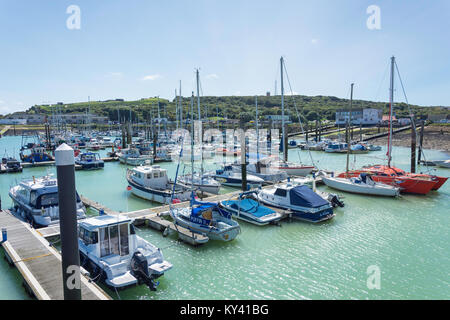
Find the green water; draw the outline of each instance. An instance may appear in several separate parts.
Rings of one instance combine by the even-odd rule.
[[[161,233],[144,227],[139,228],[138,234],[163,249],[166,259],[173,263],[174,268],[162,277],[157,292],[150,292],[145,286],[135,287],[119,292],[121,299],[399,299],[450,299],[450,259],[449,254],[450,232],[450,181],[437,192],[433,192],[427,196],[404,195],[398,199],[382,198],[344,194],[346,206],[335,210],[336,217],[330,221],[319,225],[297,222],[283,222],[281,227],[272,226],[260,227],[241,222],[242,233],[231,243],[210,242],[203,246],[196,248],[176,241],[176,236],[162,237]],[[148,202],[130,195],[126,190],[125,167],[118,163],[106,163],[103,171],[76,171],[76,182],[79,193],[119,211],[135,210],[153,206]],[[17,270],[10,268],[5,261],[0,261],[0,299],[23,299],[28,298],[21,285],[21,280]],[[44,175],[47,171],[55,173],[55,167],[25,169],[22,174],[0,174],[0,192],[4,209],[11,204],[8,194],[9,187],[21,178]],[[345,170],[346,156],[313,151],[313,159],[320,168],[332,170]],[[369,290],[366,284],[368,266],[377,265],[381,272],[381,288]],[[396,147],[393,154],[394,166],[409,170],[409,148]],[[356,156],[356,168],[366,164],[380,163],[385,151]],[[20,137],[5,137],[0,140],[0,155],[6,149],[10,153],[20,145]],[[289,159],[295,161],[300,156],[305,163],[310,162],[307,151],[289,150]],[[443,159],[449,156],[439,151],[425,150],[426,159]],[[176,163],[161,163],[174,178]],[[435,174],[449,177],[450,169],[436,169]],[[215,164],[209,160],[206,167],[213,168]],[[112,297],[117,298],[115,292],[108,291]],[[323,185],[322,190],[332,191]],[[425,171],[424,166],[417,171]],[[351,156],[352,165],[355,158]]]

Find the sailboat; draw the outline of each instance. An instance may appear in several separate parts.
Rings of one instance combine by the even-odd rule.
[[[202,147],[200,146],[199,150],[200,150],[199,154],[201,155],[201,169],[199,173],[194,173],[190,175],[186,175],[179,177],[180,184],[187,185],[192,185],[201,191],[213,194],[218,194],[221,186],[219,182],[209,175],[204,174],[203,167],[203,160]],[[199,89],[199,70],[196,71],[197,91],[198,120],[201,124],[200,102]],[[194,137],[192,133],[192,136],[190,150],[192,171],[194,164],[193,165],[194,158]],[[193,125],[193,94],[192,92],[191,101],[191,122]],[[183,154],[181,151],[181,155]],[[194,132],[194,130],[191,131]],[[199,138],[202,139],[202,137]]]
[[[402,192],[406,193],[421,194],[427,194],[432,190],[437,190],[449,179],[445,177],[439,177],[434,175],[410,173],[395,167],[391,166],[392,154],[392,134],[393,136],[392,120],[394,104],[394,68],[396,64],[395,57],[391,57],[391,68],[390,91],[389,120],[388,149],[387,153],[388,163],[387,165],[377,165],[364,167],[360,169],[342,173],[337,177],[356,177],[363,173],[370,173],[372,178],[375,182],[379,182],[393,186],[400,187]],[[412,126],[414,130],[414,124],[412,121]]]
[[[357,177],[348,177],[347,174],[349,170],[349,155],[351,152],[351,148],[350,143],[346,143],[347,155],[346,170],[346,174],[343,178],[342,176],[336,178],[333,176],[326,175],[322,176],[322,181],[329,187],[335,189],[352,193],[385,196],[398,196],[400,192],[400,188],[398,187],[388,185],[381,183],[377,183],[373,181],[370,174],[366,173],[362,173]],[[347,121],[347,127],[351,126],[353,95],[353,89],[354,85],[352,82],[351,87],[351,91],[349,119]]]
[[[189,207],[179,208],[170,207],[169,211],[171,216],[174,221],[175,226],[179,225],[190,230],[194,233],[202,234],[213,240],[230,241],[236,238],[241,230],[239,225],[236,221],[232,219],[232,215],[219,207],[218,203],[210,202],[201,202],[196,199],[194,193],[194,178],[193,155],[191,152],[191,198]],[[175,180],[175,185],[177,182],[179,165],[180,161],[179,160]],[[194,135],[194,131],[192,130],[191,142],[193,141]],[[184,152],[181,148],[180,155]]]

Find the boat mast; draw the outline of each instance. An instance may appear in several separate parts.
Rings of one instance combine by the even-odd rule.
[[[160,112],[159,95],[158,97],[157,103],[158,109],[158,138],[159,140],[160,132],[160,125],[161,121]]]
[[[177,93],[177,89],[175,89],[175,99],[176,115],[176,129],[178,132],[178,123],[179,119],[178,106]]]
[[[256,134],[257,142],[256,140],[257,154],[257,162],[259,162],[259,136],[258,119],[258,102],[257,97],[255,94],[255,98],[256,114]]]
[[[191,108],[191,189],[193,193],[194,188],[193,184],[194,180],[194,156],[193,152],[194,146],[194,119],[193,115],[194,105],[194,93],[192,90],[191,101],[190,100]]]
[[[352,109],[353,95],[353,91],[354,83],[351,84],[350,104],[349,117],[347,120],[347,124],[348,128],[346,132],[347,132],[347,138],[346,136],[347,144],[347,150],[346,169],[346,177],[348,176],[349,166],[349,159],[351,140],[350,142],[349,128],[351,127],[352,123]]]
[[[197,92],[197,100],[198,116],[199,124],[202,125],[201,120],[200,102],[199,89],[199,71],[197,68],[196,73]],[[203,174],[203,156],[202,143],[200,143],[201,162],[201,173],[200,177],[202,178]],[[202,141],[202,136],[198,138],[200,138],[200,141]],[[200,135],[202,135],[202,133],[200,130]]]
[[[181,85],[181,81],[180,79],[179,94],[179,104],[180,120],[180,129],[183,129],[183,123],[182,118],[183,120],[183,114],[182,97]]]
[[[388,154],[387,152],[388,160],[388,166],[389,168],[391,164],[392,154],[392,130],[393,132],[392,125],[393,108],[394,98],[394,74],[395,56],[391,57],[391,69],[390,90],[390,96],[389,117],[389,124],[388,145]]]
[[[282,56],[280,59],[280,64],[281,70],[280,75],[281,73],[281,97],[282,117],[282,137],[281,142],[283,153],[283,157],[284,161],[287,161],[288,156],[287,151],[287,147],[285,144],[285,132],[284,105],[284,94],[283,75],[283,65],[284,61]]]

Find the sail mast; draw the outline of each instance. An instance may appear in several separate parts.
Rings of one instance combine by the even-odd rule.
[[[259,162],[259,136],[258,119],[258,103],[257,96],[255,96],[256,115],[256,137],[257,139],[256,143],[257,153],[257,162]]]
[[[347,141],[347,150],[346,169],[346,176],[347,176],[349,169],[349,158],[351,142],[349,138],[350,138],[349,134],[349,130],[352,125],[352,108],[353,96],[353,92],[354,82],[353,84],[352,82],[351,87],[350,104],[349,117],[347,120]]]
[[[183,115],[182,98],[181,83],[181,79],[180,81],[179,92],[179,105],[180,121],[180,129],[183,129]]]
[[[194,176],[194,157],[193,153],[194,145],[194,119],[193,115],[194,105],[194,92],[192,91],[191,99],[190,104],[191,102],[191,132],[192,130],[191,137],[191,189],[193,192],[194,188],[193,186]]]
[[[286,139],[285,138],[285,123],[284,114],[285,116],[284,107],[284,94],[283,75],[283,63],[284,61],[282,56],[280,59],[280,64],[281,70],[280,75],[281,73],[281,97],[282,117],[282,138],[281,142],[283,153],[283,157],[284,161],[287,161],[287,147],[285,144]]]
[[[196,73],[197,92],[197,102],[198,114],[198,118],[200,126],[202,125],[201,120],[200,102],[199,89],[199,71],[197,68]],[[199,137],[200,139],[200,144],[201,162],[201,173],[200,177],[204,176],[203,175],[203,156],[202,143],[202,131],[198,132],[201,136]]]
[[[390,96],[389,117],[389,124],[388,145],[388,154],[387,152],[388,160],[388,167],[392,166],[391,165],[392,153],[392,130],[393,132],[392,123],[393,112],[394,96],[394,74],[395,56],[391,57],[391,69],[390,90]]]

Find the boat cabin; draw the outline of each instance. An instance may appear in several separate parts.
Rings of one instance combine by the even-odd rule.
[[[79,242],[87,248],[89,248],[88,252],[98,258],[100,258],[114,264],[120,262],[122,257],[128,257],[130,253],[130,235],[136,234],[132,223],[132,219],[122,216],[114,216],[105,215],[86,219],[79,223],[78,234]]]
[[[169,181],[167,174],[167,170],[162,168],[158,165],[148,166],[142,166],[142,165],[132,169],[131,178],[134,182],[145,187],[164,189],[166,188]]]

